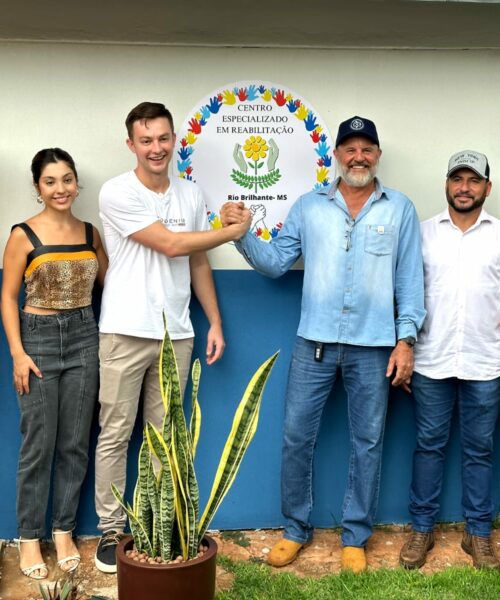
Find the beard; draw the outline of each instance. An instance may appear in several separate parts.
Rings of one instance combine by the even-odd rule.
[[[476,198],[470,195],[464,195],[467,197],[472,199],[472,203],[467,206],[461,206],[455,202],[455,197],[451,196],[446,189],[446,196],[448,203],[456,212],[461,213],[469,213],[481,208],[483,205],[487,196],[486,193],[482,196]]]
[[[349,186],[363,188],[373,181],[377,172],[378,162],[374,165],[370,165],[366,163],[353,163],[353,166],[365,166],[368,170],[363,173],[358,173],[349,169],[349,166],[341,164],[337,160],[337,166],[341,177]]]

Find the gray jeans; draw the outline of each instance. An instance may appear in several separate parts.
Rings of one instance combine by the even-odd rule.
[[[25,350],[42,372],[43,378],[38,378],[31,372],[29,383],[30,393],[18,397],[21,416],[20,426],[22,437],[17,477],[17,514],[20,537],[30,539],[44,537],[45,525],[51,475],[53,469],[53,497],[52,520],[53,528],[69,531],[75,528],[80,491],[87,470],[90,428],[98,389],[98,336],[97,327],[91,306],[52,315],[37,315],[20,311],[20,317],[22,342]]]

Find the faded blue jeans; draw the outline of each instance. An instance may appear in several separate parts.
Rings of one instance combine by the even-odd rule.
[[[323,357],[321,363],[314,360],[315,343],[297,336],[291,362],[287,389],[282,462],[282,511],[286,521],[284,538],[305,544],[312,539],[313,529],[310,519],[313,502],[313,456],[323,410],[339,372],[341,372],[347,395],[351,450],[350,454],[348,483],[344,498],[342,522],[342,542],[344,546],[364,547],[371,534],[378,502],[383,439],[389,388],[389,379],[385,376],[392,347],[366,347],[333,343],[323,345]]]
[[[493,437],[500,407],[500,378],[487,381],[471,381],[454,378],[432,379],[415,372],[412,378],[412,389],[415,401],[415,412],[417,431],[417,444],[413,459],[413,476],[410,491],[410,510],[414,531],[432,532],[440,508],[439,501],[442,485],[445,449],[448,442],[454,407],[458,404],[462,458],[462,505],[467,531],[473,535],[485,537],[490,535],[494,508],[492,497],[492,465]]]
[[[17,476],[17,516],[20,537],[30,539],[44,537],[46,516],[51,476],[53,472],[53,498],[52,521],[53,528],[69,531],[75,527],[80,490],[87,470],[90,428],[98,389],[98,336],[97,327],[91,306],[52,315],[37,315],[20,311],[21,337],[25,351],[36,363],[43,375],[41,379],[30,373],[29,385],[31,393],[18,396],[21,418],[20,426],[22,437]]]

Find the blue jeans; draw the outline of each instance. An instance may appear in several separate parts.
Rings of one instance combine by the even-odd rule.
[[[38,315],[20,311],[21,336],[25,352],[31,357],[44,376],[39,379],[31,372],[29,381],[30,393],[18,397],[21,419],[20,425],[22,437],[17,476],[17,516],[20,536],[29,539],[44,537],[51,475],[53,475],[53,500],[52,527],[66,531],[74,530],[80,490],[87,470],[90,429],[98,388],[98,336],[97,327],[91,306],[52,315]]]
[[[494,508],[491,495],[493,436],[500,406],[500,378],[488,381],[472,381],[449,378],[436,380],[414,372],[412,380],[412,388],[415,401],[417,444],[413,459],[413,476],[410,491],[410,511],[414,530],[421,532],[432,532],[439,510],[439,499],[442,487],[443,466],[454,406],[458,403],[462,458],[462,505],[468,533],[479,536],[490,536]]]
[[[282,511],[286,521],[284,538],[304,544],[312,539],[313,531],[310,518],[313,502],[313,458],[322,412],[336,379],[337,373],[341,371],[347,395],[351,449],[347,490],[344,499],[342,522],[342,541],[344,546],[364,546],[371,534],[378,501],[383,438],[388,396],[389,380],[385,375],[388,361],[392,349],[384,347],[364,347],[332,343],[323,345],[323,358],[321,362],[314,361],[315,343],[297,336],[290,367],[286,400],[282,462]]]

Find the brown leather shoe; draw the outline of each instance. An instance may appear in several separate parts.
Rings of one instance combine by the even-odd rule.
[[[412,532],[409,538],[403,546],[400,552],[399,559],[400,565],[408,569],[417,569],[424,565],[426,561],[427,552],[433,548],[435,539],[433,532],[424,533],[415,531]]]
[[[476,536],[464,531],[461,546],[464,551],[472,557],[474,567],[480,569],[500,569],[500,562],[494,552],[491,537],[486,537]]]
[[[267,563],[272,566],[279,568],[291,563],[295,560],[300,550],[310,544],[303,544],[284,538],[274,545],[267,557]]]
[[[365,551],[363,547],[346,546],[342,548],[341,559],[341,568],[343,571],[348,570],[356,574],[366,571],[367,565]]]

